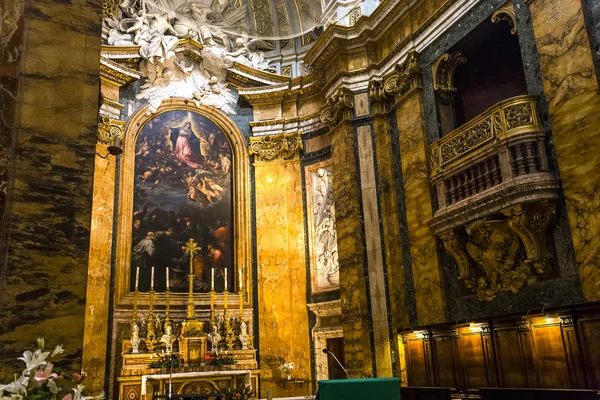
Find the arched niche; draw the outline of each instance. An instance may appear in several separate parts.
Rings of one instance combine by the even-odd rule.
[[[244,303],[249,306],[251,297],[250,203],[249,172],[249,157],[245,139],[239,129],[224,113],[211,107],[202,105],[198,107],[184,99],[171,99],[165,100],[155,114],[147,114],[147,107],[138,110],[129,120],[125,128],[123,144],[123,154],[120,160],[120,169],[116,245],[115,296],[116,306],[131,306],[133,302],[132,281],[132,247],[135,179],[136,179],[136,144],[146,125],[162,114],[173,112],[186,112],[204,117],[216,126],[228,140],[231,151],[231,215],[233,271],[233,277],[228,276],[229,292],[238,292],[240,276],[243,283]],[[187,304],[188,293],[171,293],[171,306]],[[207,305],[209,302],[209,294],[195,292],[195,303]],[[139,305],[148,304],[148,293],[139,293]],[[157,304],[164,303],[164,293],[158,292],[155,297]],[[231,304],[239,302],[239,297],[230,298]]]

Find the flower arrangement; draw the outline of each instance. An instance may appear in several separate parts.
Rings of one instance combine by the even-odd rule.
[[[180,366],[180,361],[179,357],[173,354],[167,354],[163,355],[159,354],[157,359],[155,359],[151,356],[152,361],[148,364],[148,368],[172,368],[170,367],[176,368]]]
[[[230,356],[226,354],[217,355],[215,358],[211,358],[209,362],[208,363],[209,366],[218,366],[231,365],[235,364],[235,360]]]
[[[64,352],[62,345],[57,345],[52,352],[44,351],[45,341],[43,337],[39,337],[37,341],[38,349],[33,352],[26,350],[20,358],[26,365],[20,377],[15,373],[15,381],[6,385],[0,384],[0,400],[55,400],[59,398],[63,400],[97,400],[104,399],[104,393],[94,397],[84,397],[82,394],[84,387],[81,383],[85,376],[84,372],[74,373],[69,376],[53,371],[54,366],[50,361],[55,357]]]
[[[246,386],[245,384],[241,383],[238,387],[230,386],[226,384],[222,385],[218,391],[218,394],[223,395],[222,400],[247,400],[252,399],[253,393],[253,389],[251,385]]]
[[[295,368],[295,364],[293,362],[289,361],[288,362],[284,362],[284,363],[280,365],[279,369],[285,373],[286,374],[286,378],[288,381],[292,380],[292,379],[291,375],[294,368]]]

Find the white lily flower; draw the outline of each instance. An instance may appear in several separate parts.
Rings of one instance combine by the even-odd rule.
[[[29,372],[35,368],[41,365],[46,365],[46,359],[51,352],[43,352],[39,349],[33,353],[30,351],[24,351],[23,356],[17,359],[24,361],[26,365],[26,368],[23,375],[29,375]]]
[[[30,379],[26,376],[22,375],[22,376],[11,383],[6,385],[0,385],[0,394],[6,392],[12,395],[16,395],[18,396],[27,394],[27,386]]]
[[[38,346],[41,351],[43,351],[44,350],[45,342],[44,338],[42,336],[38,336],[37,341]]]
[[[51,357],[53,357],[59,354],[65,353],[64,352],[64,347],[63,349],[62,345],[56,345],[56,346],[54,350],[50,356]]]

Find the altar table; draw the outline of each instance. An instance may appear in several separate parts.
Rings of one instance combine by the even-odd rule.
[[[174,379],[199,378],[206,377],[206,378],[218,376],[234,376],[245,375],[244,380],[245,385],[251,385],[251,378],[252,370],[232,370],[230,371],[219,371],[197,372],[190,372],[167,374],[150,374],[141,376],[141,394],[144,399],[146,392],[146,386],[149,380],[153,380],[168,381],[170,379]]]

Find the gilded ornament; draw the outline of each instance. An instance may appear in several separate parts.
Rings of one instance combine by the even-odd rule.
[[[303,147],[300,131],[292,134],[287,134],[271,135],[259,137],[250,137],[249,154],[251,155],[255,155],[257,161],[263,161],[286,160],[298,158],[300,151]]]
[[[517,30],[516,21],[516,17],[513,4],[512,2],[508,2],[499,9],[493,13],[491,19],[492,23],[496,23],[505,22],[508,24],[511,29],[511,34],[516,34]]]
[[[108,146],[113,144],[117,138],[120,140],[122,140],[124,136],[124,127],[126,123],[124,121],[116,120],[106,116],[99,117],[99,121],[97,137],[98,141]]]
[[[453,80],[454,74],[458,66],[467,62],[466,57],[459,51],[453,51],[455,52],[442,54],[432,65],[433,79],[434,89],[439,96],[444,100],[448,100],[457,90],[453,85]]]
[[[344,119],[348,119],[351,117],[351,113],[354,107],[354,98],[353,93],[349,90],[344,88],[340,88],[337,94],[327,100],[327,105],[323,110],[320,117],[322,122],[332,128],[336,126]]]

